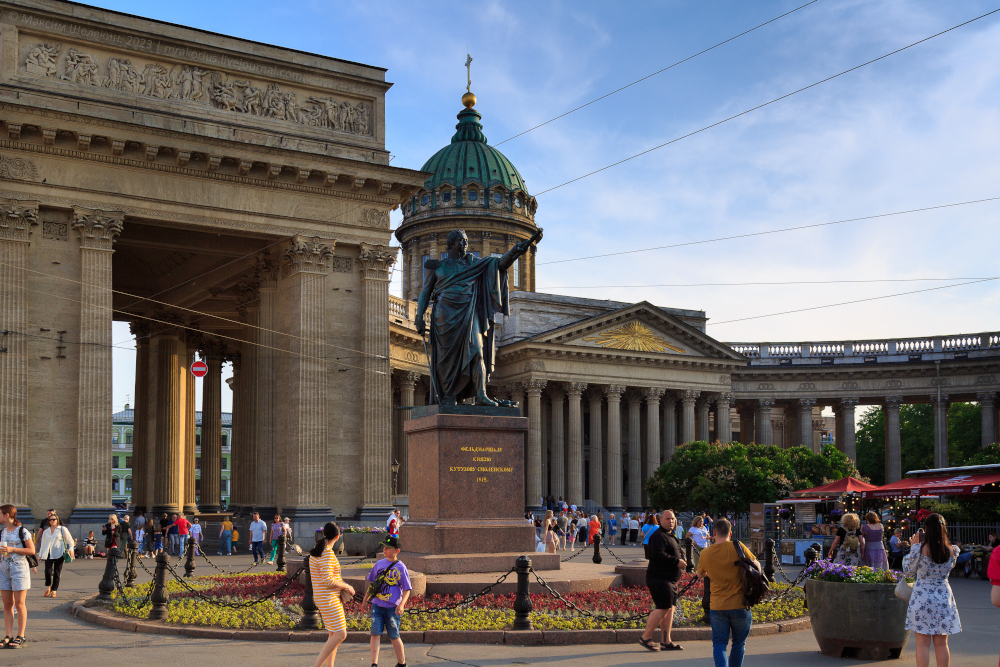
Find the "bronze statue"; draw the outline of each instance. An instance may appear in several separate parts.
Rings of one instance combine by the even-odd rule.
[[[433,304],[431,315],[429,360],[431,379],[431,404],[453,405],[467,398],[474,398],[476,405],[495,406],[499,405],[514,406],[510,401],[495,401],[486,394],[486,384],[494,368],[496,348],[495,317],[498,313],[509,314],[507,272],[514,262],[543,236],[540,228],[531,238],[517,244],[501,257],[485,257],[478,260],[467,254],[468,238],[463,230],[451,231],[447,238],[447,256],[441,260],[426,259],[424,267],[429,270],[419,297],[415,325],[422,337],[427,328],[424,315],[429,304]]]

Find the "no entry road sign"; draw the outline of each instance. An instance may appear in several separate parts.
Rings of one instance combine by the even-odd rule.
[[[195,361],[191,366],[191,373],[196,377],[203,377],[207,374],[208,370],[206,362],[201,361]]]

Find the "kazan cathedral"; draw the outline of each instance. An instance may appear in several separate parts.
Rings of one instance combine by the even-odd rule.
[[[673,453],[676,444],[701,436],[732,440],[730,374],[746,364],[743,356],[705,334],[705,312],[589,299],[536,292],[536,245],[509,269],[510,315],[503,319],[496,365],[490,380],[490,396],[517,401],[531,425],[525,450],[526,505],[537,508],[543,496],[561,497],[581,505],[586,498],[612,511],[643,504],[643,480]],[[537,203],[514,164],[488,143],[474,94],[466,93],[451,142],[432,156],[420,169],[430,176],[403,206],[403,221],[395,232],[401,246],[402,298],[390,297],[390,333],[393,398],[394,406],[424,405],[430,386],[423,343],[413,324],[426,261],[441,258],[446,252],[446,237],[452,229],[465,229],[473,257],[499,256],[536,232]],[[401,463],[394,490],[396,503],[405,504],[408,491],[406,437],[401,427],[407,412],[396,409],[393,427],[394,459]],[[723,424],[715,434],[711,405]]]

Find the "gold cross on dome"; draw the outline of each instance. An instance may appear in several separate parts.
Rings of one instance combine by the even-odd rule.
[[[467,53],[467,59],[465,63],[467,70],[467,92],[471,92],[471,64],[473,60],[470,54]]]

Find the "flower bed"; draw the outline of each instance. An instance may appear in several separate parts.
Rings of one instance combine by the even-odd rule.
[[[221,607],[199,598],[176,580],[167,584],[170,596],[167,623],[242,629],[294,629],[301,618],[304,588],[295,580],[275,598],[240,609]],[[507,630],[513,627],[515,594],[481,596],[460,608],[429,614],[404,613],[401,630]],[[232,603],[243,602],[259,598],[280,586],[286,578],[272,572],[235,575],[214,575],[192,579],[187,583],[201,595]],[[595,619],[581,614],[550,595],[532,593],[532,622],[538,630],[570,630],[645,627],[645,618],[626,621]],[[594,613],[619,619],[648,613],[653,607],[647,588],[628,587],[596,592],[568,593],[563,596],[577,606]],[[775,583],[765,600],[752,610],[757,623],[797,618],[805,614],[803,593],[798,589],[780,600],[775,598],[789,586]],[[700,626],[703,613],[701,605],[703,585],[699,580],[679,600],[674,623],[675,627]],[[406,606],[408,611],[440,609],[463,599],[461,595],[443,596],[412,597]],[[370,630],[369,615],[361,613],[359,603],[351,603],[346,608],[349,630]],[[150,604],[138,608],[130,607],[115,593],[114,609],[127,616],[142,618],[149,616]],[[148,588],[141,586],[127,592],[128,596],[134,603],[143,599]],[[691,580],[686,574],[678,586],[680,590]]]
[[[867,566],[850,566],[828,560],[818,560],[806,569],[807,579],[811,579],[834,582],[877,584],[896,584],[903,573],[899,571],[876,570]],[[912,577],[906,579],[912,582]]]
[[[386,527],[356,526],[349,526],[342,528],[341,533],[380,533],[384,534],[388,532]]]

